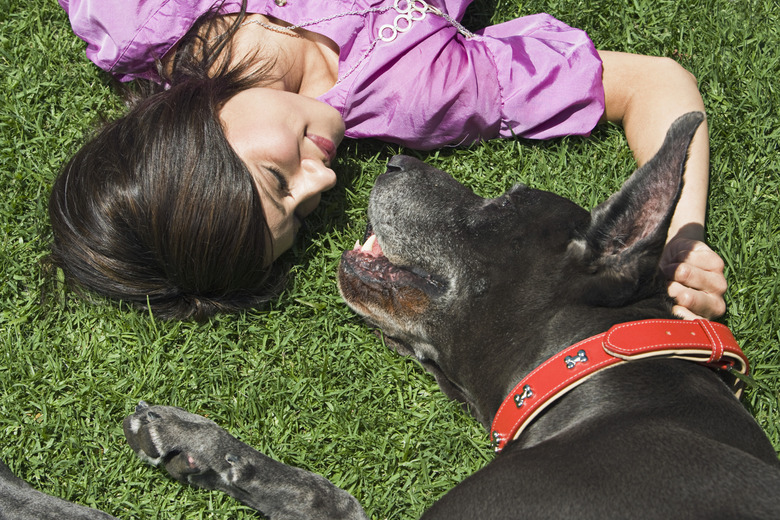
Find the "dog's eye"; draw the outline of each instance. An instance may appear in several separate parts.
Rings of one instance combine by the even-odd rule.
[[[499,209],[510,209],[514,206],[514,202],[512,198],[507,194],[493,200],[491,205]]]
[[[490,213],[497,211],[502,211],[512,209],[514,206],[514,201],[508,195],[504,195],[493,199],[486,200],[483,206],[484,210],[488,211]]]

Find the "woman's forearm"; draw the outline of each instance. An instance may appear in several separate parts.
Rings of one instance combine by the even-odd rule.
[[[671,59],[602,51],[601,55],[604,65],[604,78],[605,96],[607,101],[605,119],[622,125],[629,145],[638,164],[642,165],[650,159],[658,150],[671,123],[682,114],[692,111],[704,111],[704,106],[694,77]],[[697,240],[704,240],[703,228],[706,210],[709,173],[709,142],[706,121],[699,128],[689,151],[689,158],[686,168],[684,188],[668,234],[669,239],[678,235]]]
[[[604,51],[600,53],[604,66],[603,77],[606,107],[604,119],[622,125],[629,145],[639,166],[649,161],[660,147],[667,131],[674,120],[683,114],[692,111],[705,111],[695,78],[678,64],[669,59]],[[677,302],[673,310],[679,316],[690,319],[698,317],[713,318],[725,313],[724,294],[728,287],[723,273],[724,265],[722,259],[704,243],[704,226],[707,204],[709,173],[709,140],[706,120],[698,129],[690,148],[681,197],[673,216],[664,251],[659,265],[669,280],[668,293]]]

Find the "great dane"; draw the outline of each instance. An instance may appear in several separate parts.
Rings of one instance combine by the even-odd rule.
[[[765,434],[734,395],[748,364],[726,328],[716,323],[675,319],[658,262],[679,196],[689,144],[704,115],[692,112],[674,123],[656,157],[635,172],[620,191],[590,212],[559,196],[518,185],[496,199],[482,199],[444,173],[409,157],[394,157],[372,191],[369,206],[370,229],[364,244],[344,253],[339,270],[339,286],[345,301],[371,324],[380,328],[398,353],[415,357],[435,376],[444,393],[462,402],[489,430],[500,452],[491,463],[451,490],[424,514],[424,518],[447,519],[580,518],[780,518],[780,462]],[[367,519],[357,500],[322,477],[276,462],[230,436],[212,421],[177,408],[140,404],[123,426],[132,449],[151,464],[163,464],[176,479],[205,488],[221,490],[274,519]],[[106,518],[102,513],[74,506],[34,491],[7,471],[0,471],[0,513],[10,518]]]

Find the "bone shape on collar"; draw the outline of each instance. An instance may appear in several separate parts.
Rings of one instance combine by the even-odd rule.
[[[748,360],[728,328],[718,323],[700,319],[690,321],[654,319],[617,324],[607,331],[579,342],[563,350],[540,365],[519,382],[503,402],[495,416],[491,429],[491,437],[497,452],[501,451],[510,440],[516,439],[527,425],[550,404],[600,370],[621,363],[654,357],[661,357],[690,360],[712,368],[732,370],[747,375],[749,368]],[[742,391],[738,380],[734,390],[738,397]]]

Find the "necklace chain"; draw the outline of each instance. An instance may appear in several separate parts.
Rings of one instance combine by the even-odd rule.
[[[244,22],[240,24],[240,27],[244,27],[253,24],[260,26],[268,30],[291,37],[300,38],[301,36],[294,31],[296,27],[283,26],[268,24],[256,19],[252,19]]]

